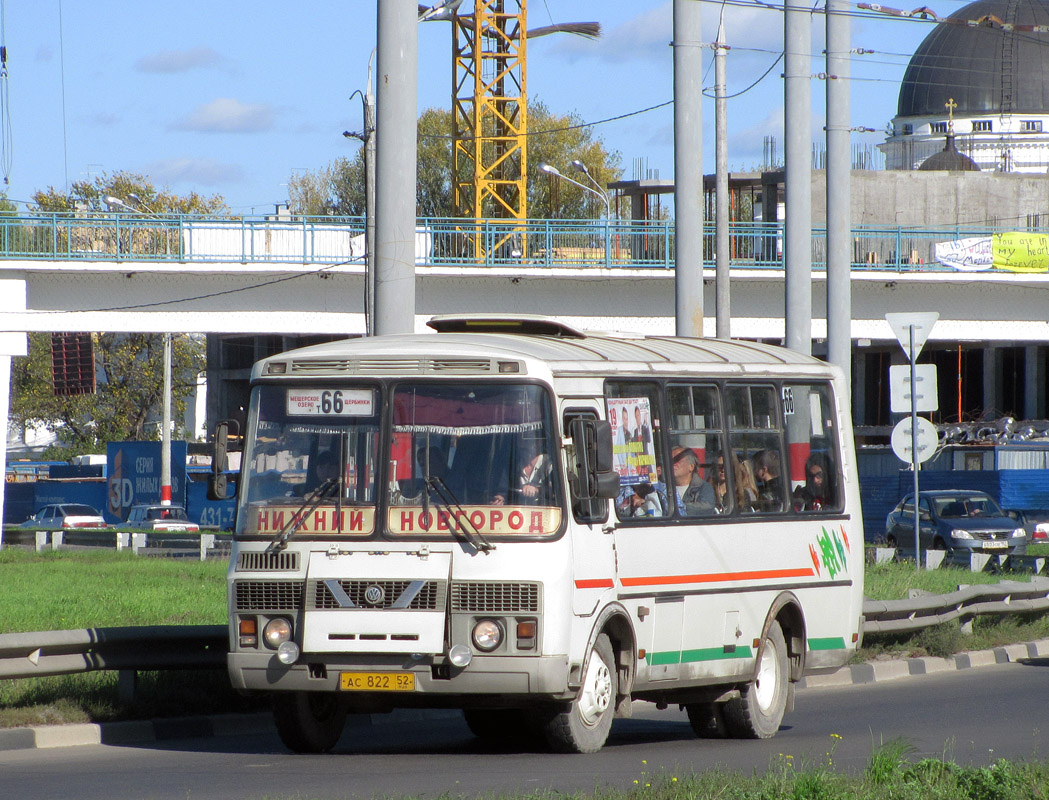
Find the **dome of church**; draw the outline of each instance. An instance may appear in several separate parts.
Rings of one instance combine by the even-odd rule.
[[[972,171],[979,172],[980,168],[973,159],[959,152],[955,146],[953,133],[947,133],[945,147],[927,159],[917,168],[922,171],[940,170],[953,171]]]
[[[1049,0],[976,0],[950,15],[951,22],[940,22],[924,40],[909,61],[900,90],[897,113],[900,118],[944,114],[946,102],[952,97],[957,104],[955,116],[1049,113],[1049,33],[1026,30],[1004,30],[1002,25],[1023,26],[1049,25]],[[986,20],[984,24],[974,26],[965,23],[971,20]]]

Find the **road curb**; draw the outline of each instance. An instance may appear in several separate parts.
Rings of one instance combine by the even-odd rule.
[[[102,723],[24,727],[0,730],[0,751],[43,749],[85,745],[132,745],[178,739],[246,735],[274,729],[270,713],[253,713]],[[1030,658],[1049,658],[1049,639],[957,654],[949,658],[925,657],[872,662],[844,667],[826,674],[806,676],[798,684],[798,688],[821,688],[880,683],[905,677],[1008,663]],[[400,709],[387,714],[362,714],[349,716],[347,726],[363,728],[385,724],[448,719],[458,711]]]
[[[14,728],[0,730],[0,751],[53,748],[86,745],[133,745],[177,739],[248,735],[274,729],[272,715],[266,712],[247,714],[233,714],[105,723],[95,724],[91,723]],[[348,716],[347,726],[353,728],[366,728],[378,725],[446,719],[460,712],[448,710],[431,710],[399,709],[387,714],[357,714]]]
[[[988,650],[960,653],[947,658],[925,657],[877,661],[843,667],[831,673],[807,676],[798,683],[798,688],[821,688],[871,684],[905,677],[938,673],[1019,661],[1024,659],[1049,657],[1049,640],[1039,640],[1033,642],[1009,645]]]

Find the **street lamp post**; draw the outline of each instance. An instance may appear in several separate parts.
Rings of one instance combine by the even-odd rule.
[[[172,379],[172,338],[170,332],[163,332],[163,386],[162,409],[162,437],[160,501],[162,505],[171,505],[172,499],[171,462],[171,401]],[[138,208],[119,198],[109,195],[103,196],[102,201],[110,210],[123,209],[136,213],[147,213],[157,216],[137,195],[129,192],[128,197]]]
[[[539,170],[572,184],[599,197],[605,206],[604,229],[604,263],[606,267],[610,267],[610,241],[609,228],[611,217],[610,201],[607,194],[593,178],[584,164],[577,160],[572,162],[573,168],[585,174],[596,188],[575,180],[563,174],[555,167],[547,163],[541,163],[537,166]]]

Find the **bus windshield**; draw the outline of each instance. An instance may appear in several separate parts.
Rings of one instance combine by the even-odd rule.
[[[294,387],[266,385],[254,388],[237,527],[240,534],[281,535],[294,527],[296,535],[322,534],[369,535],[375,530],[376,462],[379,431],[379,393],[376,387]]]
[[[393,391],[388,487],[388,528],[395,535],[432,533],[469,526],[467,530],[484,535],[547,535],[556,533],[561,524],[559,483],[548,396],[540,387],[530,385],[458,384],[401,384]]]
[[[255,387],[246,450],[237,526],[239,534],[270,536],[284,541],[291,536],[366,536],[381,532],[397,537],[460,537],[485,543],[485,536],[549,536],[561,530],[561,492],[549,398],[540,386],[513,384],[456,384],[399,383],[390,388],[385,421],[380,387],[293,387],[268,385]],[[383,424],[389,426],[389,451],[379,452]]]

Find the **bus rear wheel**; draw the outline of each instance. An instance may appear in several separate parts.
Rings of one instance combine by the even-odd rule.
[[[773,621],[759,650],[757,674],[740,692],[740,696],[726,702],[723,709],[723,719],[728,732],[734,738],[763,739],[773,737],[778,730],[786,710],[789,678],[786,643],[779,623]]]
[[[581,687],[577,696],[567,709],[551,712],[542,722],[542,730],[552,751],[565,753],[593,753],[601,749],[607,739],[615,711],[615,704],[618,689],[616,663],[610,641],[606,634],[600,634],[588,659]]]
[[[282,692],[275,695],[273,705],[275,725],[282,742],[292,751],[298,753],[320,753],[330,751],[338,741],[345,725],[347,711],[341,697],[332,692]]]

